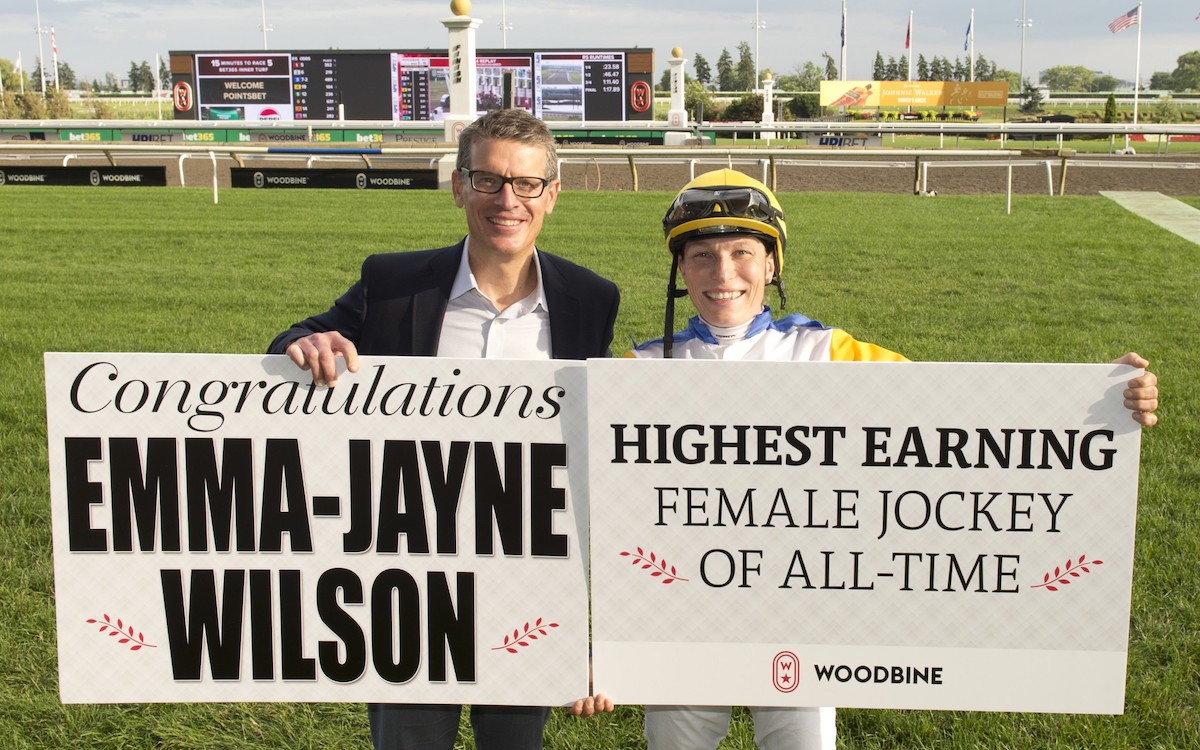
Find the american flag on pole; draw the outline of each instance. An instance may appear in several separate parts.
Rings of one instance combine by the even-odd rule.
[[[1138,23],[1139,9],[1140,8],[1136,7],[1113,20],[1108,26],[1111,33],[1117,33],[1133,25]]]

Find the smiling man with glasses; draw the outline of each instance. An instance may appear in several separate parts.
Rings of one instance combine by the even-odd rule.
[[[586,269],[535,248],[545,217],[552,213],[559,190],[556,147],[551,130],[525,110],[509,109],[490,113],[462,130],[452,184],[455,204],[464,210],[468,235],[455,245],[438,249],[373,255],[363,263],[360,279],[326,311],[298,323],[275,338],[268,352],[288,355],[298,366],[311,372],[316,385],[337,385],[337,357],[342,357],[350,374],[358,371],[358,354],[523,359],[579,359],[608,356],[620,297],[615,285]],[[371,739],[378,750],[451,750],[456,740],[461,706],[455,705],[370,704]],[[533,706],[472,706],[470,714],[477,749],[539,750],[549,708]],[[612,702],[599,694],[579,700],[570,710],[578,715],[612,710]]]

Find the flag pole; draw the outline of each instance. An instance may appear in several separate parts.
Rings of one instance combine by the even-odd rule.
[[[975,59],[974,44],[975,38],[974,33],[974,10],[972,7],[970,14],[968,39],[969,49],[970,77],[971,82],[975,82]]]
[[[841,80],[846,80],[847,76],[847,42],[846,38],[847,32],[847,17],[846,0],[842,0],[842,15],[841,38],[840,75]]]
[[[1138,29],[1136,52],[1133,107],[1133,123],[1135,126],[1138,122],[1138,102],[1140,82],[1140,58],[1142,35],[1142,15],[1143,3],[1139,0],[1137,25]]]
[[[55,89],[61,89],[58,70],[57,45],[54,27],[52,25],[50,29],[52,52],[53,76],[53,85]]]
[[[912,37],[913,17],[913,12],[910,8],[910,13],[908,27],[908,34],[906,38],[906,49],[908,59],[907,68],[907,80],[912,81],[913,51]]]
[[[157,103],[157,108],[158,120],[162,120],[162,101],[161,92],[162,86],[161,75],[162,63],[160,55],[156,52],[155,58],[154,83],[154,92],[153,97]]]
[[[35,0],[36,23],[35,31],[38,36],[38,45],[39,49],[38,64],[40,75],[42,95],[44,99],[46,95],[46,84],[44,52],[42,42],[42,36],[48,31],[41,26],[40,17],[40,3]]]

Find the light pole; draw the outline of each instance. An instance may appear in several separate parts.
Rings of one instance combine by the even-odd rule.
[[[752,24],[755,34],[755,42],[754,59],[755,71],[754,90],[759,90],[759,32],[766,27],[765,22],[761,21],[759,17],[759,0],[755,0],[755,19]]]
[[[35,5],[36,21],[35,32],[38,36],[39,54],[38,60],[41,83],[41,91],[44,99],[46,95],[46,79],[44,67],[45,62],[42,41],[42,36],[50,31],[41,25],[40,16],[40,2],[35,0]]]
[[[1023,69],[1023,61],[1025,38],[1025,29],[1033,26],[1033,21],[1027,17],[1026,8],[1027,4],[1027,0],[1022,0],[1022,17],[1015,20],[1021,30],[1018,86],[1019,94],[1023,93],[1024,84]]]
[[[261,0],[262,16],[262,20],[259,28],[261,30],[263,37],[263,49],[268,50],[267,33],[273,31],[273,27],[266,22],[265,5],[265,0]]]
[[[502,0],[502,19],[499,25],[500,30],[502,31],[502,48],[507,49],[507,32],[512,29],[512,24],[506,21],[506,3]]]

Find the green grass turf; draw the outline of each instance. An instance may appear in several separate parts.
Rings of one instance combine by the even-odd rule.
[[[840,710],[840,745],[849,748],[1200,748],[1200,593],[1196,573],[1200,550],[1200,470],[1195,437],[1200,427],[1200,248],[1097,197],[1018,196],[1006,216],[1003,196],[937,197],[803,193],[780,195],[790,225],[785,270],[791,311],[798,311],[919,360],[1103,362],[1134,348],[1149,358],[1163,385],[1162,424],[1144,435],[1125,715],[1116,717],[960,712]],[[0,381],[0,628],[0,748],[368,748],[365,713],[359,705],[256,704],[63,706],[58,699],[42,362],[43,351],[261,352],[278,331],[327,305],[353,282],[366,253],[450,245],[466,231],[462,216],[445,192],[223,191],[218,205],[200,189],[67,189],[11,186],[0,189],[0,299],[4,314],[0,351],[8,371]],[[616,280],[624,294],[613,350],[621,354],[631,341],[660,336],[667,261],[659,224],[669,193],[567,193],[548,222],[540,245]],[[547,748],[642,747],[640,707],[621,707],[614,715],[583,721],[556,712],[547,733]],[[753,748],[753,733],[747,715],[739,710],[724,748]],[[689,312],[683,300],[678,325]]]

